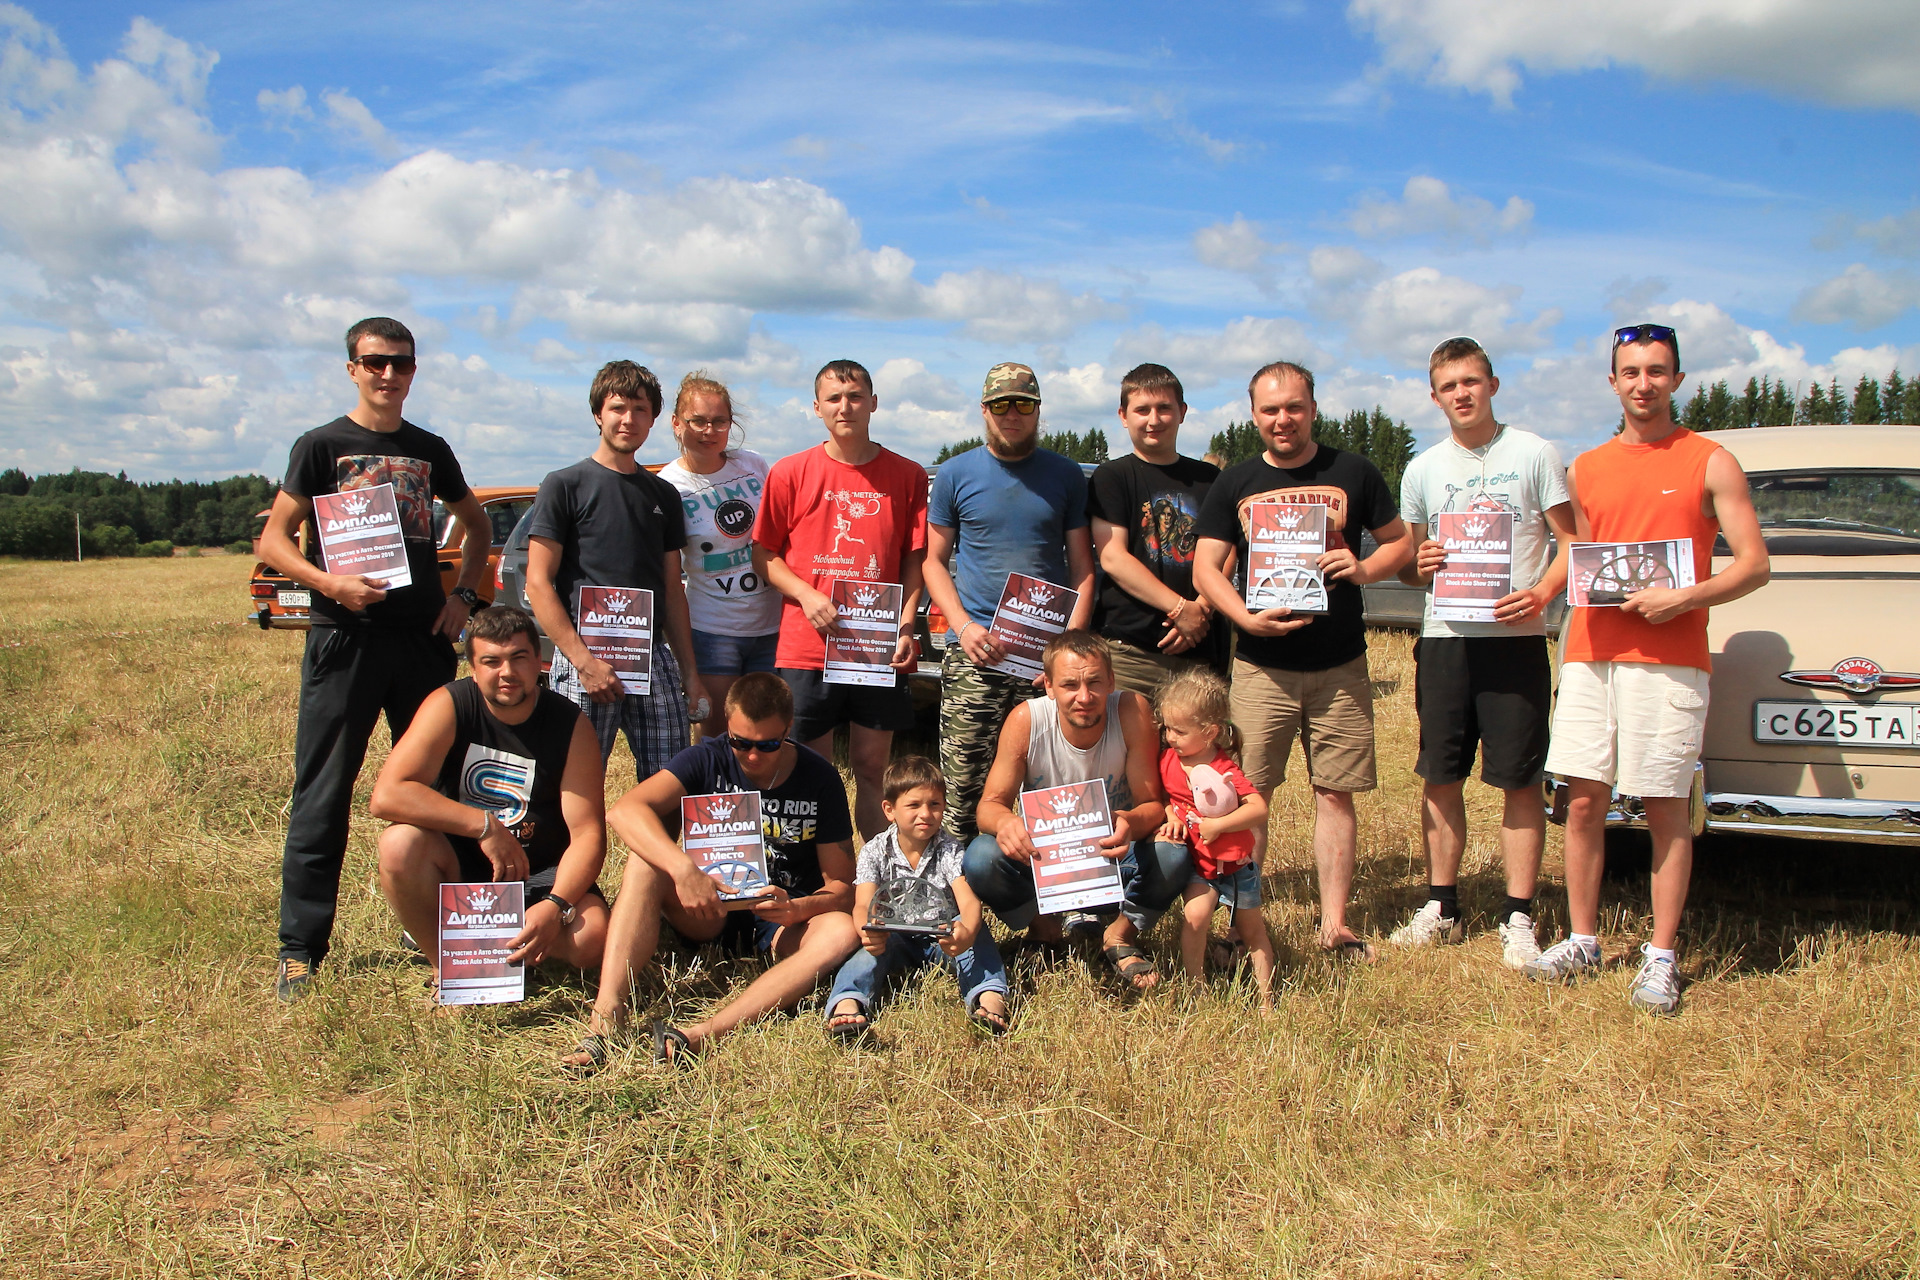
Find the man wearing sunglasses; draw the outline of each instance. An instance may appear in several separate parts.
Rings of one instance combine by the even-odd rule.
[[[740,995],[697,1025],[659,1029],[655,1049],[665,1060],[700,1051],[706,1043],[771,1010],[792,1008],[860,945],[851,914],[855,866],[851,818],[841,777],[830,761],[787,738],[793,723],[793,693],[777,675],[763,672],[743,675],[730,687],[725,702],[727,733],[684,750],[658,772],[629,791],[608,814],[608,824],[632,852],[610,924],[600,983],[585,1042],[565,1065],[590,1070],[606,1057],[605,1038],[624,1028],[631,985],[656,951],[662,919],[691,945],[721,940],[731,948],[772,962]],[[726,910],[714,883],[677,844],[683,796],[759,791],[771,896],[746,909]]]
[[[952,634],[942,662],[941,765],[949,787],[945,829],[964,841],[977,834],[975,811],[994,756],[1000,728],[1016,703],[1035,694],[1033,681],[988,669],[1006,655],[987,632],[1009,574],[1017,572],[1068,587],[1080,593],[1066,629],[1086,628],[1094,606],[1092,545],[1086,510],[1087,482],[1078,465],[1052,451],[1038,448],[1040,395],[1034,370],[1023,364],[1001,363],[988,370],[981,399],[986,446],[967,451],[941,464],[930,492],[924,577],[930,600],[947,618]]]
[[[302,997],[329,949],[346,846],[353,789],[373,727],[384,710],[393,740],[401,739],[423,699],[454,678],[458,664],[452,647],[474,608],[491,541],[490,523],[446,441],[404,420],[401,413],[417,367],[411,331],[394,318],[377,317],[359,321],[346,334],[347,370],[359,396],[353,411],[297,439],[260,541],[260,559],[314,594],[303,665],[294,767],[295,777],[283,858],[277,997],[286,1002]],[[406,542],[412,585],[390,591],[374,578],[330,574],[320,566],[317,531],[308,533],[314,561],[294,541],[301,525],[311,522],[314,496],[391,484]],[[451,597],[443,592],[435,552],[432,505],[437,497],[464,529],[460,573]]]
[[[1672,399],[1683,380],[1677,334],[1665,325],[1636,324],[1615,331],[1609,380],[1624,412],[1618,435],[1575,459],[1567,478],[1580,542],[1647,542],[1686,538],[1691,544],[1695,586],[1647,588],[1630,593],[1619,606],[1570,609],[1561,642],[1563,663],[1546,771],[1565,779],[1569,793],[1564,844],[1571,934],[1526,967],[1529,977],[1564,982],[1600,972],[1599,905],[1605,824],[1613,791],[1641,797],[1651,840],[1653,931],[1629,991],[1630,1004],[1655,1016],[1677,1013],[1681,990],[1675,967],[1677,933],[1690,883],[1692,844],[1688,805],[1707,718],[1710,662],[1707,631],[1708,606],[1740,598],[1766,584],[1770,565],[1743,470],[1727,450],[1674,422]],[[1725,538],[1733,560],[1719,575],[1711,573],[1715,535]]]

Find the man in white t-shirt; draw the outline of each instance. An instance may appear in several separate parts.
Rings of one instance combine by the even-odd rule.
[[[1501,834],[1507,895],[1496,916],[1506,966],[1518,969],[1539,955],[1531,909],[1546,831],[1542,784],[1551,709],[1551,668],[1543,613],[1564,588],[1568,553],[1575,527],[1564,466],[1551,442],[1494,420],[1492,400],[1500,385],[1483,348],[1470,337],[1456,337],[1439,344],[1430,357],[1431,398],[1449,419],[1450,435],[1415,458],[1402,479],[1401,510],[1417,541],[1416,559],[1400,571],[1402,581],[1429,589],[1416,657],[1416,699],[1421,745],[1415,771],[1423,780],[1423,831],[1429,867],[1428,901],[1389,940],[1405,947],[1464,939],[1456,882],[1467,836],[1463,788],[1479,746],[1483,781],[1505,792]],[[1442,616],[1459,610],[1435,606],[1434,577],[1449,561],[1446,533],[1497,547],[1507,515],[1511,517],[1511,577],[1505,592],[1483,584],[1493,621]],[[1458,530],[1442,530],[1439,516],[1463,514]]]

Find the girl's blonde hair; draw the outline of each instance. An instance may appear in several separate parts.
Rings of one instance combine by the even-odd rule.
[[[673,413],[675,419],[681,419],[694,395],[707,395],[719,397],[725,402],[732,425],[724,455],[729,457],[745,444],[743,425],[726,386],[713,378],[703,369],[696,369],[683,376],[677,392]]]
[[[1170,678],[1156,692],[1154,703],[1156,718],[1163,726],[1169,711],[1185,711],[1201,725],[1216,725],[1222,730],[1215,744],[1238,761],[1242,744],[1240,732],[1231,720],[1230,691],[1226,681],[1206,668],[1192,668]]]

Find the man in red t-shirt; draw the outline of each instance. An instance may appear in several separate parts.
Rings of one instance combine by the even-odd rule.
[[[880,807],[882,774],[889,760],[893,732],[912,726],[913,712],[905,677],[917,660],[913,631],[921,592],[926,539],[927,474],[920,465],[870,441],[869,423],[877,404],[868,370],[852,360],[835,360],[816,374],[814,409],[827,428],[828,439],[819,446],[782,459],[771,468],[752,535],[755,570],[785,597],[775,667],[794,693],[793,737],[831,760],[834,732],[842,723],[850,726],[850,757],[856,781],[855,818],[864,841],[887,827]],[[825,638],[840,614],[830,595],[834,578],[902,585],[902,600],[891,685],[828,684],[825,679]]]

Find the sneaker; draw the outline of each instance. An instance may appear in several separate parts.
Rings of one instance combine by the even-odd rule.
[[[1575,978],[1599,972],[1602,964],[1602,955],[1598,946],[1578,943],[1569,938],[1549,948],[1524,966],[1523,972],[1530,978],[1547,981],[1571,981]]]
[[[407,950],[417,955],[424,955],[423,949],[409,931],[404,929],[400,932],[399,939],[402,947]]]
[[[1523,970],[1542,955],[1536,939],[1534,922],[1527,914],[1516,912],[1510,916],[1507,922],[1500,925],[1498,931],[1503,947],[1503,963],[1511,969]]]
[[[282,958],[279,962],[275,990],[278,1000],[284,1003],[293,1003],[308,995],[314,969],[308,960],[297,958]]]
[[[1442,903],[1430,899],[1408,922],[1392,932],[1389,937],[1390,944],[1405,947],[1421,947],[1442,943],[1457,944],[1464,940],[1464,926],[1461,918],[1442,916]]]
[[[1653,1015],[1670,1016],[1677,1013],[1680,1001],[1679,981],[1673,961],[1648,956],[1644,960],[1630,987],[1629,1001],[1632,1006]],[[1643,943],[1642,953],[1644,957],[1647,949]]]

